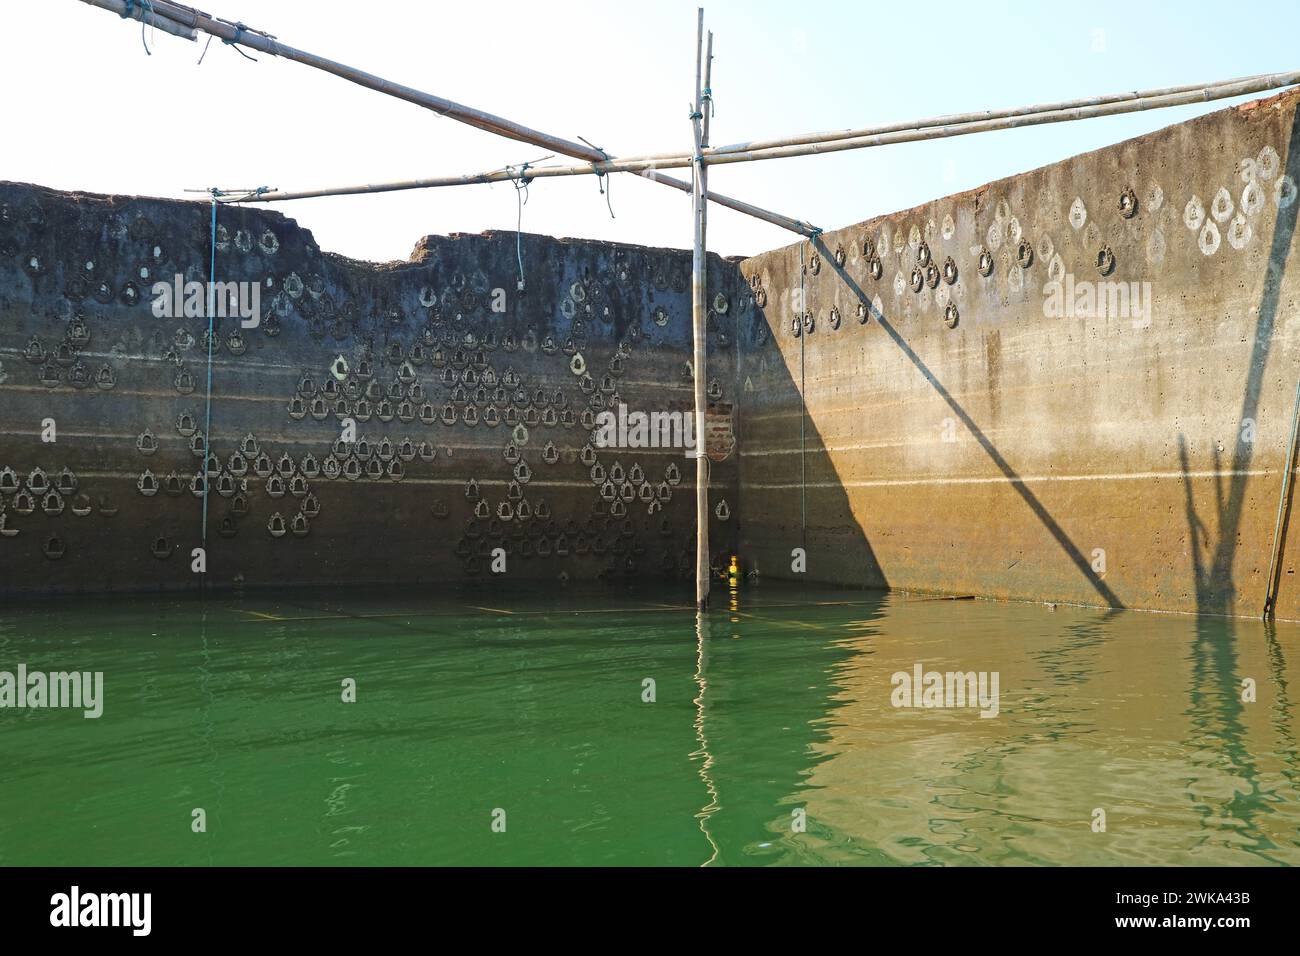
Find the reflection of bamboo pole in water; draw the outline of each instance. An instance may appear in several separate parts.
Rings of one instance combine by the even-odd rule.
[[[213,775],[211,779],[216,793],[216,801],[212,808],[213,813],[208,814],[205,806],[205,824],[217,824],[223,800],[224,787],[215,740],[215,727],[211,713],[215,698],[210,686],[212,676],[210,651],[208,643],[207,622],[207,607],[201,609],[199,621],[201,650],[200,654],[201,662],[197,669],[200,676],[200,716],[202,731],[201,736],[210,760]],[[211,840],[203,840],[208,849],[208,866],[214,866]]]
[[[1273,710],[1275,717],[1273,723],[1274,731],[1280,740],[1285,742],[1286,746],[1279,749],[1279,754],[1286,766],[1281,773],[1291,782],[1293,790],[1300,792],[1300,771],[1297,767],[1297,753],[1296,740],[1290,729],[1294,724],[1287,689],[1285,670],[1286,663],[1282,649],[1277,640],[1275,623],[1271,620],[1264,623],[1267,658],[1275,690]]]
[[[717,859],[720,850],[706,827],[709,817],[719,809],[718,795],[709,771],[713,763],[704,731],[704,700],[707,684],[704,674],[706,641],[710,634],[710,625],[707,613],[697,612],[696,624],[697,638],[697,665],[695,677],[699,695],[695,698],[696,714],[694,725],[699,748],[691,754],[691,758],[700,757],[702,761],[698,772],[709,795],[709,801],[696,815],[701,830],[714,852],[701,866],[708,866]]]

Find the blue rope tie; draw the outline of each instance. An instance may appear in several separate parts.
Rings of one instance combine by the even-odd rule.
[[[229,45],[244,57],[257,63],[257,59],[246,53],[238,46],[242,41],[244,35],[248,28],[241,22],[235,22],[234,27],[236,32],[233,39],[222,39],[223,44]]]
[[[135,9],[138,3],[140,10],[139,18],[142,25],[141,33],[142,43],[147,55],[152,55],[145,38],[146,14],[153,14],[154,12],[151,0],[125,0],[124,8],[119,17],[125,19],[135,19]]]

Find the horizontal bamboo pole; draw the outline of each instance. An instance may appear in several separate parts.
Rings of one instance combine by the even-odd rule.
[[[1300,83],[1300,72],[1257,75],[1207,83],[1199,83],[1142,91],[1132,91],[1081,98],[1053,103],[962,113],[853,129],[830,131],[719,146],[704,150],[707,157],[736,153],[749,153],[778,148],[868,137],[911,130],[962,125],[1045,113],[1062,114],[1071,110],[1186,95],[1182,103],[1201,102],[1285,87]],[[639,157],[647,159],[672,157],[676,153]],[[1220,95],[1214,91],[1228,89]]]
[[[1206,102],[1275,89],[1300,83],[1300,73],[1284,73],[1197,87],[1180,92],[1038,113],[1018,113],[1012,116],[918,129],[910,128],[867,136],[746,151],[719,152],[709,148],[702,152],[707,166],[758,161],[874,147],[905,142],[931,140],[983,132],[1070,121]],[[274,191],[247,201],[277,201],[326,196],[488,183],[520,178],[520,166],[483,173],[296,191]],[[648,176],[661,169],[688,168],[695,162],[689,154],[660,154],[579,165],[530,167],[525,171],[529,179],[623,172],[633,172]]]
[[[590,164],[569,166],[512,167],[471,175],[419,179],[300,190],[271,190],[258,194],[235,195],[236,190],[227,190],[232,195],[219,201],[226,203],[275,202],[335,196],[368,194],[439,187],[484,184],[522,179],[550,178],[592,174],[598,171]],[[818,235],[821,231],[808,222],[795,219],[710,191],[707,198],[717,203],[807,237]],[[637,171],[640,176],[689,193],[692,188],[690,184],[658,172],[651,166],[642,166]],[[675,164],[679,167],[690,166],[689,162]],[[610,165],[618,165],[618,161],[612,161]]]
[[[147,9],[139,1],[133,4],[129,16],[127,12],[127,3],[123,0],[85,0],[85,2],[117,14],[121,17],[143,22],[147,25],[163,31],[171,35],[196,42],[197,38],[195,30],[169,19],[162,15]]]
[[[610,159],[609,154],[593,147],[546,134],[498,116],[411,88],[337,62],[291,47],[264,33],[218,19],[190,7],[164,0],[151,0],[151,5],[159,15],[159,22],[169,19],[182,27],[202,31],[225,41],[267,54],[291,59],[378,92],[424,107],[438,114],[495,134],[548,149],[556,153],[593,162],[601,162]],[[710,198],[719,204],[805,236],[815,235],[818,230],[806,223],[714,192]],[[691,184],[648,170],[645,178],[690,194]],[[120,13],[125,4],[120,0],[81,0],[87,4]],[[382,189],[370,189],[359,192],[390,191]]]
[[[1165,94],[1125,101],[920,129],[911,129],[852,138],[776,147],[760,150],[736,150],[722,153],[708,152],[703,160],[709,165],[714,165],[812,155],[907,142],[932,140],[989,131],[1011,129],[1208,102],[1292,86],[1300,82],[1300,72],[1270,75],[1262,78],[1226,82],[1175,94]]]

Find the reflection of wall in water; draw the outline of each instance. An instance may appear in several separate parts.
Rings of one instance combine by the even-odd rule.
[[[1084,865],[1242,864],[1244,851],[1263,863],[1300,861],[1294,842],[1300,788],[1293,731],[1278,716],[1279,701],[1296,676],[1264,640],[1261,625],[1204,618],[1208,631],[1186,618],[1062,609],[1051,615],[1040,608],[890,599],[878,624],[856,642],[859,653],[835,668],[836,702],[801,795],[808,809],[810,835],[827,855],[849,840],[856,858],[891,863],[1046,863],[1068,859]],[[890,676],[920,660],[928,671],[998,669],[1002,697],[999,717],[981,720],[975,710],[900,710],[890,706]],[[1243,676],[1256,678],[1260,702],[1245,707],[1238,696]],[[1092,833],[1092,811],[1100,806],[1107,813],[1107,833]],[[1232,647],[1229,657],[1208,649]],[[967,647],[956,660],[953,647]]]

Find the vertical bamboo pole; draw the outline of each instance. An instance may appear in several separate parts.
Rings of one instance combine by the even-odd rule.
[[[1300,440],[1300,380],[1297,386],[1286,459],[1284,463],[1282,482],[1272,542],[1270,564],[1266,581],[1266,592],[1262,619],[1267,622],[1274,617],[1279,575],[1279,564],[1285,536],[1285,524],[1290,505],[1292,477],[1295,467],[1297,445]]]
[[[696,567],[696,604],[699,611],[707,610],[710,581],[709,575],[708,492],[709,461],[706,454],[706,388],[707,366],[705,327],[707,308],[706,294],[707,286],[706,263],[707,187],[706,170],[701,153],[705,143],[702,76],[704,60],[704,9],[699,7],[697,18],[697,55],[694,106],[692,116],[694,142],[693,187],[692,191],[694,232],[692,283],[693,305],[693,366],[696,470],[696,508],[697,530]]]

